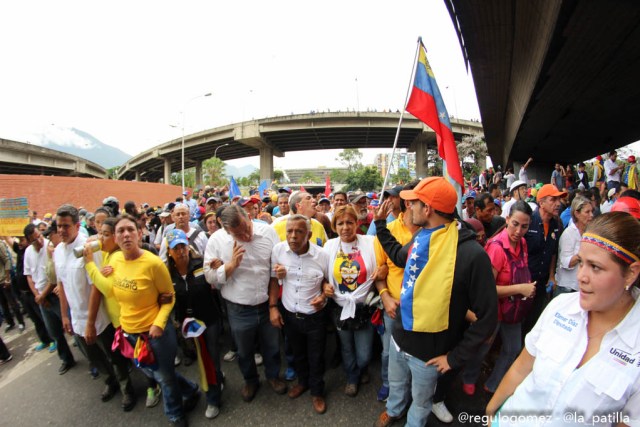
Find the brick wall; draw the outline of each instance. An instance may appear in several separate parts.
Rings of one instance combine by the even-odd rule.
[[[27,197],[30,209],[35,210],[41,219],[46,212],[54,213],[59,206],[65,203],[70,203],[77,207],[84,207],[91,213],[98,207],[102,205],[102,200],[109,196],[115,196],[120,202],[120,207],[123,208],[125,201],[132,200],[138,204],[147,203],[152,206],[163,205],[181,195],[181,187],[157,183],[122,181],[90,178],[20,175],[0,175],[0,198]]]

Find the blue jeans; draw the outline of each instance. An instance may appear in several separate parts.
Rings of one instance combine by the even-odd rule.
[[[381,338],[382,342],[381,367],[381,377],[383,386],[389,387],[388,373],[389,361],[389,352],[390,340],[392,333],[395,320],[389,317],[385,310],[383,317],[385,331]]]
[[[166,416],[172,421],[180,419],[184,417],[183,406],[182,407],[183,400],[191,397],[198,392],[197,386],[183,377],[175,371],[174,363],[177,350],[177,341],[175,328],[168,322],[161,337],[148,339],[157,362],[157,369],[144,368],[143,370],[147,376],[151,376],[160,384],[162,391],[164,410]],[[134,347],[139,334],[129,334],[128,339]]]
[[[485,384],[490,391],[494,393],[502,379],[522,349],[521,333],[522,323],[509,324],[500,322],[498,326],[502,342],[502,346],[493,370]]]
[[[265,372],[267,379],[275,379],[279,377],[280,367],[279,338],[279,330],[270,323],[268,307],[268,302],[254,306],[242,305],[227,301],[227,310],[231,332],[238,349],[238,359],[240,369],[246,383],[256,385],[259,381],[259,376],[255,362],[254,355],[257,349],[256,344],[258,340],[265,367]]]
[[[220,406],[221,396],[221,386],[223,379],[220,361],[220,346],[218,342],[222,325],[220,320],[219,321],[207,327],[204,334],[207,350],[216,370],[216,384],[209,384],[209,388],[206,393],[207,399],[207,403],[211,405]]]
[[[414,357],[405,352],[397,350],[395,345],[391,342],[389,357],[389,376],[390,392],[386,406],[388,414],[393,417],[399,417],[412,399],[411,405],[407,414],[407,426],[421,427],[425,426],[432,407],[432,400],[439,375],[435,366],[426,366],[424,361]]]
[[[355,331],[345,330],[338,330],[341,343],[341,347],[344,370],[347,376],[347,384],[359,384],[362,373],[366,372],[372,356],[372,347],[374,332],[373,327],[370,322],[364,328]]]

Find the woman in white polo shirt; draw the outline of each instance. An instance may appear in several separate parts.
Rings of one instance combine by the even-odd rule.
[[[535,326],[525,339],[525,348],[503,379],[486,409],[487,415],[500,417],[493,420],[494,425],[636,425],[640,422],[640,327],[640,306],[637,302],[640,291],[638,287],[640,271],[640,223],[627,213],[612,212],[595,218],[582,236],[578,274],[579,292],[561,295],[551,301]]]

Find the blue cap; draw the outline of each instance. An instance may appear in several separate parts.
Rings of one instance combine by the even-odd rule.
[[[494,200],[494,204],[497,206],[501,206],[501,200],[497,198],[495,199]]]
[[[186,235],[182,230],[178,229],[173,229],[168,232],[166,237],[168,242],[169,248],[174,249],[178,244],[182,244],[189,245],[188,239]]]

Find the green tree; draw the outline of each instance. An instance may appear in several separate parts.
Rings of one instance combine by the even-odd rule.
[[[330,174],[330,179],[332,183],[345,183],[348,175],[348,172],[338,169],[333,169]]]
[[[318,182],[319,178],[314,174],[310,171],[305,171],[301,177],[300,180],[301,183]]]
[[[202,166],[202,170],[204,175],[209,177],[204,181],[208,184],[215,186],[221,186],[227,183],[228,181],[225,175],[225,169],[226,165],[222,160],[216,157],[212,157],[208,159],[203,161]]]
[[[349,173],[356,171],[358,169],[362,168],[361,160],[364,154],[360,152],[359,149],[345,149],[338,155],[339,156],[335,159],[347,167]]]
[[[187,168],[184,172],[184,179],[186,188],[194,188],[195,184],[195,168]],[[181,172],[176,172],[171,174],[170,181],[172,185],[181,186],[182,184]]]
[[[397,184],[404,184],[409,183],[412,179],[409,169],[405,168],[399,168],[398,173],[392,175],[391,177],[393,182]]]
[[[383,178],[380,174],[375,166],[367,166],[360,168],[354,172],[349,173],[346,179],[346,186],[348,191],[357,190],[368,191],[379,190],[383,183]]]
[[[274,170],[273,173],[273,177],[274,181],[279,182],[281,182],[284,178],[284,172],[281,170]]]
[[[464,169],[469,171],[469,175],[474,170],[479,173],[486,168],[486,157],[488,153],[486,143],[483,138],[474,136],[474,137],[468,136],[463,138],[461,142],[457,144],[457,147],[459,158],[463,163]]]
[[[118,178],[118,172],[120,167],[118,166],[117,166],[107,169],[107,175],[108,179],[112,179],[117,180]]]
[[[248,178],[248,185],[259,185],[260,179],[260,173],[259,169],[255,169],[247,178]]]

